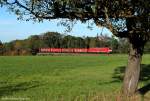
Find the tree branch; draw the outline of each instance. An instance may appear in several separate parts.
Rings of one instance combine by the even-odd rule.
[[[129,36],[129,32],[128,31],[124,31],[122,32],[112,33],[116,36],[122,38],[128,38]]]

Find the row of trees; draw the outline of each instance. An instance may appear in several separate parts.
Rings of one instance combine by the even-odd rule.
[[[4,43],[0,42],[0,55],[34,55],[38,53],[39,52],[39,48],[45,48],[49,47],[54,48],[82,48],[99,47],[110,47],[113,51],[113,53],[127,53],[128,51],[129,44],[127,40],[125,39],[116,39],[114,36],[110,37],[106,35],[98,35],[95,37],[77,37],[69,35],[66,35],[55,32],[48,32],[40,35],[35,35],[31,36],[27,39],[23,40],[16,40],[6,43]],[[145,52],[150,52],[150,43],[146,43],[148,44],[145,47]]]
[[[102,35],[98,35],[95,37],[77,37],[69,35],[66,35],[55,32],[49,32],[39,35],[35,35],[31,36],[27,39],[23,40],[16,40],[6,43],[4,43],[0,42],[0,55],[34,55],[39,52],[39,48],[49,47],[54,48],[82,48],[99,47],[109,47],[113,49],[113,52],[118,53],[126,53],[128,50],[128,44],[127,40],[123,39],[117,39],[114,37],[110,37]]]

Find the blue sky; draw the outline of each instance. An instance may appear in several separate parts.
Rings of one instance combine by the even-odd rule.
[[[0,40],[3,42],[8,42],[12,40],[20,39],[24,39],[32,35],[38,35],[42,33],[50,31],[52,32],[56,32],[65,33],[65,27],[61,26],[57,26],[57,24],[59,21],[59,20],[45,21],[42,23],[35,22],[31,21],[25,22],[27,21],[22,21],[20,20],[18,21],[16,16],[12,13],[8,12],[5,8],[0,8]],[[93,30],[88,29],[87,26],[88,26],[87,24],[83,24],[79,21],[78,21],[73,28],[73,30],[66,34],[77,36],[96,36],[96,35],[101,33],[101,28],[99,28],[94,25],[93,26]],[[103,32],[103,34],[109,34],[107,35],[111,36],[111,33],[106,29],[104,29]]]

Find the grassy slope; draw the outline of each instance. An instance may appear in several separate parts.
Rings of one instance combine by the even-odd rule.
[[[116,79],[112,78],[114,74],[114,70],[118,67],[127,65],[127,55],[109,55],[111,56],[104,55],[100,55],[98,56],[43,56],[38,56],[34,57],[30,56],[23,57],[25,56],[17,57],[0,57],[0,97],[26,97],[30,98],[30,101],[55,101],[63,99],[65,101],[69,101],[73,99],[77,99],[79,96],[82,100],[90,96],[92,96],[96,94],[100,94],[105,95],[106,93],[108,94],[112,94],[119,91],[121,86],[121,82],[117,82]],[[145,55],[143,59],[143,63],[146,64],[150,64],[150,55]]]

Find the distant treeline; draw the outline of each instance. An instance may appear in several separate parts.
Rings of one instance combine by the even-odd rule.
[[[112,36],[113,37],[109,37],[106,35],[98,35],[95,37],[77,37],[69,35],[66,35],[55,32],[48,32],[40,35],[33,35],[28,38],[24,40],[16,40],[6,43],[4,43],[0,42],[0,55],[35,55],[39,52],[39,48],[48,48],[46,47],[53,48],[84,48],[101,47],[108,47],[112,49],[113,51],[113,53],[127,53],[128,51],[128,41],[125,39],[116,39],[116,38]],[[150,42],[148,42],[145,48],[145,52],[150,52]]]

